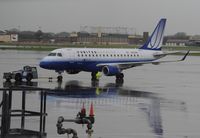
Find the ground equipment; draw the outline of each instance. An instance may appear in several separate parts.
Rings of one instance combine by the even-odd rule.
[[[22,81],[22,79],[26,79],[27,81],[31,81],[32,79],[36,79],[38,78],[37,69],[36,67],[26,66],[24,66],[22,70],[14,71],[11,72],[7,72],[3,74],[3,78],[7,80],[5,81],[10,81],[11,79],[15,79],[15,81]]]

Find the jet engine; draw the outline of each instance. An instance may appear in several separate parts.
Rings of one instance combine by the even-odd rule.
[[[117,66],[104,66],[102,70],[102,73],[103,71],[104,75],[109,76],[113,76],[118,74],[122,72],[121,71]]]

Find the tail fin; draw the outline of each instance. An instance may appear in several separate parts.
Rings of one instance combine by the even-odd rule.
[[[163,39],[164,29],[165,29],[166,19],[164,19],[164,18],[160,20],[156,27],[154,31],[151,35],[146,43],[141,47],[140,48],[140,49],[155,50],[161,50],[162,43]]]

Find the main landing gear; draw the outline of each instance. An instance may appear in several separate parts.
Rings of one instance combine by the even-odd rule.
[[[92,78],[91,79],[92,82],[98,82],[100,77],[101,77],[100,73],[98,72],[92,72],[91,75]],[[116,83],[119,84],[123,84],[124,80],[124,74],[122,73],[120,73],[116,75]]]
[[[116,75],[116,83],[119,83],[117,84],[122,83],[124,82],[124,74],[122,73],[120,73]]]
[[[100,76],[101,78],[101,73],[99,72],[92,72],[91,75],[92,79],[91,77],[91,81],[99,81]]]

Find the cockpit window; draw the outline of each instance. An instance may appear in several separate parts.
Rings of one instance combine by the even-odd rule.
[[[62,57],[62,54],[61,53],[57,53],[57,56]]]
[[[51,53],[47,56],[56,56],[56,53]]]
[[[55,56],[62,57],[62,54],[60,53],[51,53],[47,56]]]

